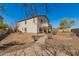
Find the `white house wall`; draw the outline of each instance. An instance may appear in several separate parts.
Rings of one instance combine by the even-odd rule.
[[[34,18],[27,20],[27,32],[32,33],[37,33],[37,18]]]
[[[46,17],[42,16],[41,17],[37,17],[31,18],[27,20],[22,21],[20,22],[18,22],[18,27],[19,31],[23,32],[32,33],[38,33],[39,32],[39,28],[42,27],[49,25],[48,24],[48,19]],[[43,20],[42,24],[41,21],[41,20]],[[26,25],[25,22],[25,21],[26,21]],[[26,32],[25,30],[26,27]]]
[[[50,25],[48,23],[48,19],[47,18],[42,16],[43,17],[38,17],[38,21],[37,19],[38,23],[37,22],[38,26],[38,32],[40,27],[44,27]],[[40,21],[43,20],[43,22]]]
[[[25,23],[25,21],[20,21],[22,22],[18,22],[18,26],[17,24],[19,31],[24,32],[25,32],[25,27],[27,27]]]

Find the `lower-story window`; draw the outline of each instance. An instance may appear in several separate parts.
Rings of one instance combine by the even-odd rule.
[[[39,28],[39,32],[43,32],[43,29],[41,28]]]
[[[25,28],[25,31],[27,31],[27,28]]]
[[[22,30],[23,32],[23,27]]]

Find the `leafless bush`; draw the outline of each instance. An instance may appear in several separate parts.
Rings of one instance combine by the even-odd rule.
[[[32,36],[33,40],[36,42],[38,38],[37,36]]]
[[[56,35],[57,34],[57,30],[55,28],[52,32],[53,35]]]

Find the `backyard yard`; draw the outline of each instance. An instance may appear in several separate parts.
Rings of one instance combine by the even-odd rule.
[[[37,55],[38,56],[46,56],[46,55],[50,56],[54,56],[55,54],[55,56],[60,55],[79,55],[79,37],[78,37],[74,34],[70,32],[71,33],[57,33],[56,35],[50,34],[46,34],[42,33],[37,35],[38,34],[31,33],[33,34],[29,33],[13,33],[9,35],[4,39],[1,41],[0,42],[0,55],[10,55],[8,56],[12,55],[16,55],[14,56],[22,55],[20,56],[25,55],[29,56],[27,55],[33,56]]]

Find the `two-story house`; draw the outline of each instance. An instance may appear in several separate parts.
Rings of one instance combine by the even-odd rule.
[[[32,33],[36,33],[45,32],[47,30],[45,28],[49,26],[49,22],[47,16],[43,15],[37,15],[39,16],[34,16],[30,18],[20,21],[17,22],[17,27],[19,31],[23,32]]]

